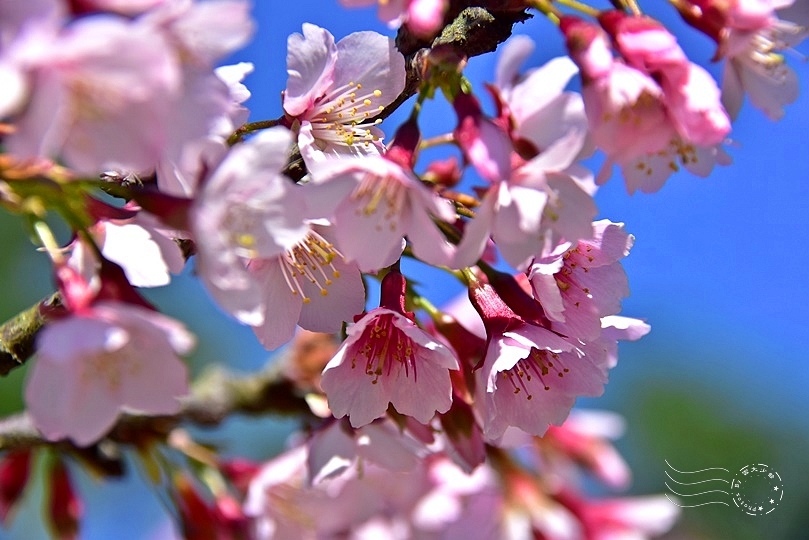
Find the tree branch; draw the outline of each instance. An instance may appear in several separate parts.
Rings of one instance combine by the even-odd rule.
[[[37,334],[45,324],[47,311],[61,306],[61,298],[57,292],[0,325],[0,376],[6,376],[11,370],[20,366],[33,354]]]

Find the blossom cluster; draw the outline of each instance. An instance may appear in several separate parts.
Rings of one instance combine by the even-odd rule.
[[[42,0],[28,3],[0,0],[0,203],[26,218],[52,262],[61,304],[48,312],[24,395],[30,420],[46,439],[91,447],[109,434],[122,414],[171,415],[180,411],[190,386],[183,357],[195,342],[183,324],[160,313],[137,289],[167,285],[192,256],[197,275],[220,308],[251,330],[269,351],[287,344],[301,330],[342,335],[343,341],[306,381],[289,376],[321,422],[290,450],[247,476],[233,520],[220,508],[206,518],[223,528],[242,527],[265,538],[331,537],[452,538],[488,531],[483,537],[604,538],[633,533],[638,537],[667,531],[676,512],[659,499],[594,501],[578,489],[573,470],[578,462],[610,486],[625,487],[627,468],[604,438],[616,436],[614,417],[570,413],[578,397],[600,395],[617,360],[618,341],[639,339],[651,329],[645,321],[618,314],[630,288],[621,263],[635,241],[622,223],[599,218],[594,196],[618,165],[628,191],[656,192],[681,167],[701,176],[731,161],[724,149],[744,97],[774,119],[797,97],[797,81],[779,52],[806,36],[804,27],[781,20],[776,10],[792,2],[680,0],[674,4],[687,22],[717,42],[715,59],[725,65],[722,83],[689,59],[665,25],[632,9],[570,15],[536,2],[506,1],[501,8],[521,11],[537,5],[556,25],[569,54],[522,72],[535,46],[528,36],[514,36],[503,45],[490,91],[493,114],[463,76],[463,52],[438,46],[406,59],[390,37],[365,30],[337,39],[326,29],[309,23],[287,39],[287,79],[279,119],[247,123],[251,64],[217,65],[250,40],[255,27],[247,0]],[[379,1],[379,17],[422,40],[434,38],[453,17],[446,0]],[[402,270],[401,259],[417,260],[440,269],[468,292],[445,308],[437,309]],[[424,140],[421,108],[441,93],[458,119],[452,132]],[[202,513],[192,480],[176,477],[174,497],[187,526]],[[408,96],[408,76],[417,73],[419,87],[411,115],[387,137],[382,120]],[[442,142],[455,148],[463,160],[425,162],[420,151]],[[67,243],[56,241],[45,218],[48,211],[60,215],[74,233]],[[379,305],[366,306],[367,287],[379,287]],[[606,160],[594,175],[591,157],[598,151]],[[530,467],[512,457],[522,450]],[[347,7],[374,3],[342,0]]]

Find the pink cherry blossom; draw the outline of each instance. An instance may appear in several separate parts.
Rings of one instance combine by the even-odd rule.
[[[383,419],[355,429],[351,428],[346,420],[332,422],[326,427],[316,432],[308,442],[309,450],[307,462],[308,474],[313,484],[342,474],[348,468],[354,466],[361,467],[366,461],[392,471],[412,471],[428,452],[425,445],[404,431],[391,420]]]
[[[80,312],[49,323],[38,340],[38,355],[25,390],[25,400],[35,426],[50,440],[69,438],[81,446],[89,445],[104,435],[122,411],[136,411],[151,414],[173,414],[180,408],[179,398],[188,392],[187,369],[178,356],[189,352],[194,344],[193,336],[177,321],[141,307],[117,302],[102,301]]]
[[[531,69],[522,75],[518,73],[519,67],[533,51],[535,46],[533,40],[523,35],[516,35],[507,41],[501,52],[496,69],[495,88],[502,103],[506,106],[514,127],[513,137],[530,142],[537,153],[546,149],[563,136],[573,131],[585,131],[588,125],[582,98],[578,93],[563,91],[573,77],[578,73],[578,68],[569,57],[556,57],[540,67]],[[580,151],[587,154],[591,149],[586,144]]]
[[[394,28],[403,23],[414,33],[423,38],[433,37],[442,27],[445,12],[448,6],[448,0],[340,0],[341,4],[347,7],[364,7],[379,3],[379,18]]]
[[[458,361],[451,351],[415,324],[403,311],[405,283],[403,276],[396,271],[392,271],[383,279],[381,306],[368,312],[346,331],[348,335],[335,356],[324,369],[320,384],[327,396],[332,413],[338,418],[348,416],[353,427],[361,427],[384,415],[390,403],[400,413],[426,424],[437,413],[447,412],[451,404],[452,393],[449,370],[459,369]]]
[[[542,435],[550,424],[561,424],[567,416],[576,398],[583,395],[600,395],[606,380],[606,356],[595,348],[572,343],[547,329],[535,324],[527,323],[511,310],[488,284],[479,284],[470,288],[470,299],[483,320],[487,333],[487,348],[482,365],[477,371],[477,406],[481,408],[484,435],[490,440],[495,440],[502,436],[508,427],[512,426],[534,435]]]
[[[566,470],[582,466],[607,485],[616,489],[626,489],[631,481],[631,472],[628,465],[608,440],[622,436],[625,430],[625,422],[621,416],[605,411],[574,409],[562,426],[551,426],[543,438],[543,443],[564,456],[565,463],[548,453],[548,466],[563,475]]]
[[[250,17],[251,4],[245,0],[207,0],[203,2],[186,0],[162,0],[159,5],[140,20],[141,24],[154,27],[161,30],[175,48],[184,63],[209,68],[216,62],[244,46],[252,36],[254,24]]]
[[[638,189],[645,192],[657,191],[671,174],[682,166],[698,175],[706,175],[716,163],[727,164],[727,159],[720,146],[730,129],[730,121],[721,103],[718,87],[705,70],[689,62],[671,35],[657,22],[644,17],[631,17],[615,12],[608,12],[599,17],[602,24],[610,33],[624,59],[614,59],[605,33],[590,23],[571,17],[564,17],[562,23],[571,56],[581,69],[584,81],[583,96],[593,141],[606,153],[608,158],[597,179],[602,184],[609,177],[613,162],[620,165],[630,194]]]
[[[285,166],[291,138],[290,132],[281,126],[264,131],[232,149],[206,182],[191,210],[191,227],[198,251],[197,264],[200,276],[210,292],[223,308],[243,323],[258,326],[263,324],[266,310],[260,285],[246,267],[251,259],[269,259],[290,250],[308,234],[309,227],[304,220],[306,204],[298,188],[280,174],[280,170]]]
[[[150,214],[142,211],[127,219],[113,219],[100,221],[91,229],[96,243],[104,257],[122,267],[130,284],[136,287],[157,287],[167,285],[171,279],[170,275],[180,273],[185,265],[185,260],[181,249],[174,239],[183,235],[177,231],[171,231]],[[94,251],[89,249],[81,242],[75,242],[71,256],[71,260],[77,268],[82,268],[82,272],[89,281],[91,275],[96,273],[99,262],[95,257]]]
[[[447,412],[451,403],[450,369],[458,369],[458,364],[452,353],[402,314],[381,307],[372,310],[348,329],[348,337],[324,371],[321,384],[329,400],[329,405],[335,417],[349,416],[352,426],[360,427],[384,415],[390,402],[399,413],[410,416],[425,424],[438,412]]]
[[[162,155],[171,103],[181,90],[181,75],[169,44],[154,29],[113,16],[96,16],[77,20],[28,59],[25,72],[31,83],[30,95],[26,108],[16,120],[16,131],[6,141],[8,151],[20,157],[61,157],[67,165],[81,172],[96,173],[101,170],[118,169],[137,172],[151,169]]]
[[[507,180],[494,183],[485,193],[474,218],[466,226],[463,239],[458,247],[453,265],[457,267],[469,265],[478,259],[484,250],[489,236],[494,240],[505,260],[515,267],[522,267],[526,262],[565,239],[572,240],[589,236],[591,219],[595,216],[596,208],[591,196],[589,172],[574,163],[585,142],[585,131],[573,131],[556,140],[534,158],[513,170]]]
[[[344,321],[348,321],[363,310],[365,303],[365,290],[359,268],[353,263],[347,263],[342,255],[328,239],[326,227],[313,225],[302,240],[286,251],[273,258],[251,259],[248,264],[250,275],[258,285],[266,311],[263,325],[253,327],[260,341],[267,349],[275,349],[292,338],[296,325],[311,331],[333,333],[340,331]]]
[[[361,471],[350,468],[340,475],[327,481],[311,484],[306,477],[306,464],[310,448],[306,446],[297,446],[267,463],[251,482],[244,508],[245,514],[253,518],[255,524],[252,536],[261,539],[316,538],[413,538],[411,531],[411,515],[423,495],[431,486],[423,465],[408,473],[394,472],[366,462]]]
[[[105,11],[130,16],[135,16],[143,13],[157,6],[167,2],[169,0],[71,0],[72,8],[78,13]]]
[[[795,101],[799,93],[798,79],[793,70],[786,65],[782,51],[800,43],[808,34],[806,28],[787,20],[780,19],[775,9],[788,7],[793,4],[792,0],[761,2],[751,10],[746,3],[732,3],[728,11],[725,27],[725,40],[721,42],[717,55],[726,59],[722,83],[722,101],[733,119],[738,115],[745,95],[749,98],[751,103],[773,120],[781,118],[784,113],[783,107]]]
[[[381,133],[375,126],[374,117],[386,106],[395,100],[404,88],[405,79],[404,58],[395,47],[393,40],[373,32],[359,32],[351,34],[335,44],[333,36],[326,30],[311,24],[303,24],[303,34],[292,34],[288,40],[287,65],[288,79],[284,97],[284,109],[288,116],[300,123],[298,141],[304,161],[309,165],[325,156],[378,154],[381,147]]]
[[[576,517],[581,523],[583,537],[599,540],[611,540],[617,538],[635,538],[641,540],[664,534],[673,526],[680,512],[680,508],[663,495],[619,498],[598,500],[589,500],[567,490],[557,497]]]
[[[490,182],[499,182],[508,178],[511,167],[511,156],[513,149],[509,136],[504,129],[496,124],[484,114],[475,96],[460,93],[452,103],[459,121],[454,133],[455,141],[462,150],[467,161],[472,164],[481,176]]]
[[[552,255],[536,259],[529,269],[528,275],[535,298],[542,307],[546,316],[554,323],[553,328],[564,335],[585,341],[597,339],[601,332],[601,318],[620,312],[620,302],[629,292],[626,274],[618,261],[628,254],[635,238],[624,231],[623,224],[603,220],[594,223],[592,238],[577,241],[574,245],[564,244]]]
[[[309,193],[309,203],[316,215],[325,216],[333,222],[338,247],[348,260],[356,261],[362,271],[375,270],[393,264],[403,252],[405,235],[412,244],[414,253],[419,259],[430,264],[450,264],[455,248],[443,235],[433,220],[454,222],[455,214],[452,204],[423,185],[410,170],[383,156],[368,156],[363,158],[348,158],[327,160],[313,169],[313,182],[305,187]]]

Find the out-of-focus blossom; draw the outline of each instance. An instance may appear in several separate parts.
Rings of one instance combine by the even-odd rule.
[[[714,60],[725,59],[722,87],[722,102],[732,119],[737,117],[746,93],[754,106],[761,109],[772,119],[778,119],[784,114],[783,107],[797,100],[799,90],[797,77],[793,71],[786,66],[781,51],[797,44],[808,35],[805,20],[798,24],[790,22],[791,17],[801,18],[798,6],[793,0],[738,0],[728,1],[706,0],[681,0],[674,4],[687,22],[713,39],[718,44]],[[787,10],[784,21],[777,10]]]
[[[704,69],[689,62],[674,38],[662,25],[647,17],[625,15],[616,11],[602,13],[599,20],[612,38],[623,59],[614,59],[606,34],[594,25],[573,17],[564,17],[561,25],[572,58],[582,70],[584,101],[593,140],[607,155],[608,159],[598,178],[601,183],[608,178],[613,163],[620,164],[630,193],[638,189],[647,192],[657,191],[680,165],[699,175],[706,175],[715,163],[725,163],[724,155],[720,147],[730,129],[730,121],[720,101],[720,92],[714,81]]]
[[[165,3],[170,0],[70,0],[69,2],[74,13],[81,14],[100,12],[116,13],[128,16],[136,16],[142,14],[155,7]]]
[[[366,314],[347,330],[348,336],[335,356],[324,369],[321,384],[328,398],[330,408],[336,418],[348,416],[353,427],[363,426],[384,415],[390,403],[401,414],[412,417],[419,422],[427,424],[437,412],[445,412],[450,408],[452,391],[449,370],[459,369],[458,361],[451,351],[417,326],[404,310],[405,279],[398,271],[392,271],[383,279],[380,306]]]
[[[171,414],[180,409],[178,398],[188,393],[187,369],[178,355],[187,354],[194,345],[194,338],[179,322],[141,307],[117,302],[101,301],[79,312],[50,323],[38,338],[38,354],[25,390],[25,400],[34,425],[50,440],[69,438],[82,447],[102,438],[123,410],[154,414]]]
[[[405,78],[404,58],[395,47],[393,40],[376,33],[367,31],[350,34],[335,44],[334,38],[327,30],[308,23],[303,25],[303,34],[293,34],[288,39],[287,64],[288,79],[284,97],[284,110],[290,118],[299,121],[298,144],[307,166],[327,156],[379,154],[382,136],[373,119],[378,113],[397,98],[404,88]]]
[[[604,411],[574,409],[562,426],[551,426],[539,443],[544,451],[542,455],[548,469],[561,476],[568,470],[579,466],[583,467],[607,485],[616,489],[626,489],[631,479],[631,472],[628,465],[608,440],[620,438],[626,426],[623,418],[616,414]]]
[[[365,289],[359,269],[356,264],[346,262],[341,254],[328,239],[327,227],[313,225],[304,238],[288,250],[273,258],[257,258],[249,261],[248,268],[251,276],[258,285],[266,311],[263,325],[253,327],[260,341],[267,349],[275,349],[292,338],[296,325],[313,332],[338,332],[344,321],[348,321],[363,310],[365,303]]]
[[[171,103],[181,91],[181,77],[170,47],[161,34],[152,28],[112,16],[99,16],[79,19],[58,34],[29,52],[24,64],[24,73],[29,87],[27,104],[18,118],[13,118],[16,129],[6,142],[8,152],[21,157],[61,157],[67,165],[81,172],[96,173],[101,170],[116,169],[138,172],[151,169],[160,158],[166,141]]]
[[[180,0],[164,0],[141,20],[141,24],[152,26],[161,30],[171,43],[182,62],[189,65],[210,69],[216,62],[245,45],[251,37],[255,26],[250,16],[251,3],[245,0],[210,0],[202,1]]]
[[[680,512],[680,508],[663,495],[595,500],[588,500],[569,491],[557,495],[558,500],[575,515],[581,524],[582,537],[595,540],[612,540],[616,538],[630,538],[643,540],[664,534],[672,527]]]
[[[431,38],[441,29],[445,12],[448,6],[448,0],[341,0],[341,4],[347,7],[365,7],[379,3],[379,18],[394,28],[404,23],[410,31],[423,38]]]
[[[57,538],[69,540],[78,538],[79,528],[79,523],[84,511],[84,507],[73,486],[69,472],[63,461],[57,458],[52,462],[47,475],[49,487],[46,516],[46,522],[52,535]]]
[[[310,229],[305,220],[305,202],[297,187],[282,177],[280,172],[286,163],[291,137],[290,132],[281,126],[264,131],[246,142],[235,146],[207,180],[191,211],[191,227],[198,251],[197,265],[201,278],[220,305],[243,323],[258,326],[263,325],[266,308],[261,288],[246,266],[250,260],[273,258],[291,249],[305,238]]]
[[[254,519],[253,536],[260,539],[315,538],[411,538],[411,514],[423,494],[431,487],[424,466],[409,473],[394,472],[367,462],[360,471],[350,467],[340,476],[312,485],[306,478],[307,446],[298,446],[267,463],[252,481],[244,506],[244,513]]]
[[[30,449],[25,449],[7,452],[0,460],[0,524],[8,526],[10,518],[21,498],[28,483],[29,477],[32,453]]]
[[[324,481],[339,475],[352,466],[360,467],[369,462],[392,471],[408,471],[414,469],[420,460],[426,456],[428,450],[419,441],[403,431],[390,420],[385,419],[354,429],[350,428],[347,421],[336,421],[315,433],[308,442],[309,449],[307,463],[308,475],[313,483]]]
[[[133,209],[138,212],[129,218],[100,220],[91,229],[96,244],[105,258],[116,263],[122,267],[130,284],[136,287],[157,287],[166,285],[170,282],[171,274],[181,273],[185,263],[182,250],[174,239],[182,235],[178,232],[169,230],[151,214]],[[75,241],[70,260],[82,273],[88,282],[96,272],[100,263],[96,258],[94,250],[88,249],[82,241]]]

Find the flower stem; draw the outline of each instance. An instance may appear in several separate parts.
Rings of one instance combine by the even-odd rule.
[[[57,242],[48,224],[43,220],[39,219],[35,219],[33,223],[33,228],[43,247],[54,264],[64,264],[65,259],[61,248]]]
[[[227,141],[228,146],[232,146],[241,141],[244,136],[255,131],[266,129],[280,125],[282,125],[284,121],[284,116],[277,119],[257,121],[244,124],[234,131],[230,136]]]
[[[426,139],[421,141],[419,145],[419,151],[444,144],[452,144],[456,141],[453,133],[445,133],[447,134],[440,135]]]
[[[589,16],[596,17],[600,14],[600,10],[576,0],[554,0],[562,5],[570,8],[580,12]]]

